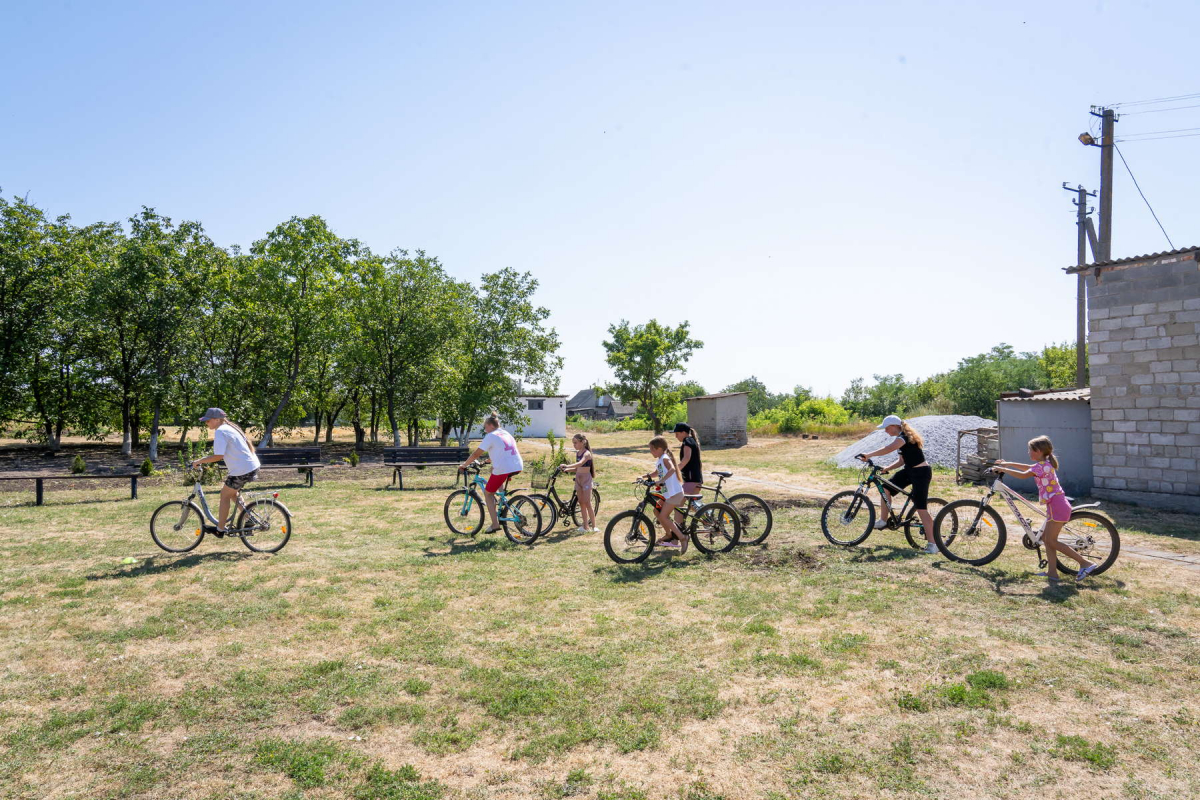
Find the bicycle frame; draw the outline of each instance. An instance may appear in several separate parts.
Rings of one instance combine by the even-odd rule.
[[[984,506],[988,505],[993,496],[999,493],[1013,515],[1019,522],[1030,542],[1035,548],[1041,544],[1049,517],[1046,511],[1040,508],[1008,486],[1003,480],[1003,475],[997,475],[990,484],[983,501]],[[1031,527],[1032,519],[1024,517],[1017,505],[1018,501],[1029,508],[1043,519],[1036,531]],[[1099,502],[1070,507],[1072,512],[1085,508],[1099,507]]]
[[[203,489],[201,481],[198,477],[194,483],[192,491],[185,502],[180,521],[182,523],[186,517],[187,507],[193,500],[198,498],[201,511],[206,520],[215,528],[219,529],[221,524],[212,512]],[[242,510],[246,510],[247,506],[243,492],[239,491],[235,499],[237,507]],[[278,492],[273,492],[272,497],[278,499]],[[251,494],[252,499],[256,496]]]
[[[889,513],[887,520],[889,526],[895,527],[901,524],[907,513],[912,499],[910,494],[905,490],[892,484],[880,475],[881,466],[868,459],[864,472],[869,466],[869,470],[860,481],[857,491],[865,496],[869,497],[869,487],[873,487],[879,492],[881,503],[887,506]],[[904,496],[905,500],[898,514],[889,499],[888,494],[894,499],[896,495]]]
[[[463,508],[464,514],[469,511],[474,500],[474,494],[470,491],[471,487],[478,487],[481,492],[485,491],[487,481],[481,477],[478,470],[469,470],[473,475],[469,478],[465,475],[467,490]],[[495,494],[497,501],[497,521],[519,523],[519,518],[507,516],[509,503],[507,492],[507,485],[500,488]]]

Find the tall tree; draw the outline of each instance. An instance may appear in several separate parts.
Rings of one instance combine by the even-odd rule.
[[[673,375],[681,371],[695,350],[704,347],[701,341],[691,338],[689,324],[686,320],[676,328],[662,325],[653,319],[643,325],[631,326],[626,319],[609,327],[610,340],[603,343],[607,355],[606,360],[617,380],[606,391],[626,403],[637,402],[649,417],[657,434],[662,432],[661,414],[680,399],[679,390],[672,385]]]
[[[294,217],[278,226],[265,238],[254,243],[250,251],[259,259],[259,281],[270,288],[270,295],[257,300],[270,304],[271,338],[280,351],[271,374],[275,401],[264,422],[262,443],[267,447],[272,443],[273,433],[283,414],[293,403],[302,371],[321,340],[319,333],[339,308],[346,270],[360,248],[357,242],[337,237],[320,216]]]

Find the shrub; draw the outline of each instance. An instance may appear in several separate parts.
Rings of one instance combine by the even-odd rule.
[[[141,475],[147,477],[154,474],[154,465],[150,458],[146,458],[142,463],[139,470]]]
[[[73,460],[70,469],[73,474],[81,474],[86,472],[86,464],[82,456],[76,455]]]
[[[351,467],[356,467],[360,462],[360,457],[357,451],[351,451],[348,461]]]

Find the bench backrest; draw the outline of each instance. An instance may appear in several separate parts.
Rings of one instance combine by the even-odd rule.
[[[384,449],[384,459],[386,463],[400,463],[417,465],[432,463],[457,463],[466,460],[472,451],[470,447],[414,446],[409,447],[393,447]]]
[[[302,447],[262,448],[257,450],[256,454],[262,464],[275,466],[284,465],[317,464],[321,463],[321,447]]]

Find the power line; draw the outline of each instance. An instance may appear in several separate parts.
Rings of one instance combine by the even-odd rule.
[[[1162,109],[1147,109],[1139,111],[1133,111],[1123,112],[1122,116],[1134,115],[1148,113],[1159,113],[1196,108],[1200,108],[1200,104],[1195,104]]]
[[[1196,136],[1200,136],[1200,133],[1188,133],[1184,134],[1170,135],[1127,140],[1123,138],[1115,140],[1118,142],[1124,142],[1128,141],[1132,143],[1137,143],[1160,140],[1167,139],[1190,138]]]
[[[1137,133],[1124,134],[1123,138],[1127,140],[1131,137],[1137,137],[1163,134],[1178,133],[1196,131],[1200,131],[1200,127],[1190,127],[1192,128],[1163,130],[1159,131],[1152,131]]]
[[[1172,250],[1176,249],[1175,248],[1169,236],[1166,232],[1149,202],[1142,191],[1125,158],[1118,147],[1114,144],[1113,146],[1122,161],[1134,184],[1157,224],[1167,240]]]
[[[1189,94],[1176,96],[1125,102],[1109,104],[1104,107],[1113,108],[1120,106],[1141,105],[1188,100],[1196,98],[1200,98],[1200,93]]]

